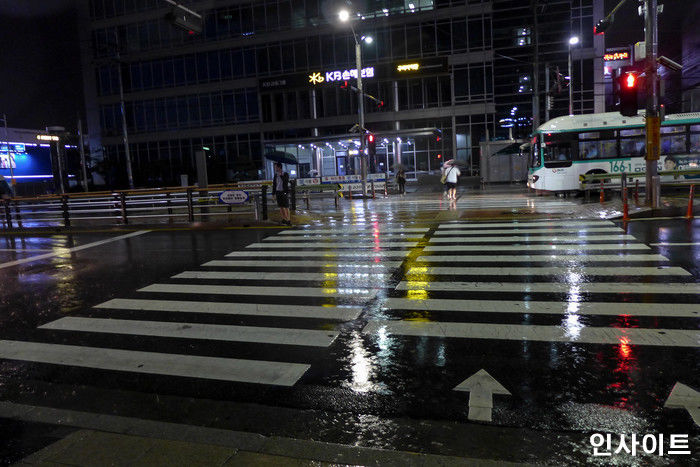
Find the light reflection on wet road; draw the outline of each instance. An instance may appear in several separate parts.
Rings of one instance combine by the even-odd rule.
[[[111,237],[107,234],[2,239],[0,264],[33,254],[58,253],[49,259],[0,270],[2,319],[0,397],[11,400],[32,402],[49,384],[58,388],[49,405],[81,405],[66,389],[78,385],[98,388],[103,399],[90,401],[98,412],[115,400],[114,390],[308,410],[318,426],[292,432],[292,420],[226,421],[226,427],[302,437],[324,436],[326,440],[431,452],[463,452],[458,439],[442,439],[425,426],[414,439],[406,438],[406,419],[417,425],[456,422],[469,426],[467,396],[452,389],[482,368],[513,394],[493,398],[493,424],[502,427],[570,432],[580,453],[550,453],[538,460],[585,459],[585,432],[666,432],[699,433],[685,411],[662,408],[671,388],[678,381],[700,389],[698,312],[700,246],[648,246],[652,243],[698,242],[700,224],[677,220],[633,223],[626,228],[605,220],[530,219],[524,222],[467,219],[426,221],[420,210],[426,203],[355,203],[344,213],[299,229],[153,233],[74,253],[67,249]],[[305,330],[338,332],[331,344],[279,343],[263,336],[286,332]],[[186,368],[190,357],[205,367],[222,359],[237,359],[238,367],[212,375]],[[61,364],[42,355],[33,343],[63,346]],[[476,198],[461,202],[502,209],[508,201]],[[111,317],[110,331],[86,330],[85,323]],[[493,444],[494,458],[523,461],[539,459],[502,452]],[[542,212],[565,212],[571,203],[542,202]],[[149,371],[164,354],[180,356],[164,369]],[[333,316],[358,308],[355,319],[339,323]],[[128,332],[139,322],[148,322],[149,334]],[[94,349],[81,363],[76,350]],[[216,342],[205,325],[218,325]],[[524,206],[535,210],[539,200],[526,200]],[[255,362],[266,362],[270,372],[262,372]],[[328,309],[328,318],[320,317],[316,309]],[[144,409],[155,417],[163,415],[158,410]],[[110,411],[125,411],[115,402]],[[67,315],[86,320],[60,320]]]

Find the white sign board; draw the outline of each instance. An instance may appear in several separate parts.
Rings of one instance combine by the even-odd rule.
[[[246,191],[238,190],[226,190],[221,193],[219,198],[222,203],[227,204],[242,204],[249,200],[249,196]]]

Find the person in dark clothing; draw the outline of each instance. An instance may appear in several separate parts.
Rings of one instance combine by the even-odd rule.
[[[405,171],[402,167],[397,171],[396,175],[396,179],[398,186],[399,190],[399,194],[404,195],[405,195],[405,191],[406,175]]]
[[[275,170],[275,174],[273,178],[272,189],[272,193],[276,198],[277,204],[280,210],[280,214],[282,218],[282,224],[291,225],[291,222],[289,208],[289,177],[288,173],[284,172],[281,163],[277,162],[274,166]]]
[[[4,177],[4,176],[0,175],[0,199],[9,199],[11,198],[13,194],[12,190],[10,186]]]

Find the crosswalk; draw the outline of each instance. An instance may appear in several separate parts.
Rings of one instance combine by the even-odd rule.
[[[68,316],[40,325],[37,329],[45,339],[31,342],[0,340],[0,358],[100,370],[291,387],[304,376],[318,355],[318,349],[328,349],[340,335],[339,324],[357,319],[365,306],[383,289],[409,253],[430,229],[425,227],[375,225],[369,230],[344,226],[281,231],[247,247],[136,290],[132,297],[114,298],[76,316]],[[245,344],[245,355],[236,359],[237,347],[228,348],[225,355],[213,355],[194,343]],[[135,350],[125,343],[134,337],[152,340],[157,351]],[[101,340],[99,336],[110,336],[108,345],[94,345]],[[74,337],[68,346],[61,337],[65,332]],[[299,349],[290,357],[287,348]]]
[[[395,336],[449,339],[473,339],[677,347],[700,347],[700,334],[693,318],[700,318],[700,284],[687,270],[672,265],[665,256],[654,252],[608,220],[555,220],[517,222],[448,222],[438,226],[418,255],[404,267],[405,273],[397,285],[394,294],[382,302],[384,317],[367,323],[362,332],[378,339]],[[654,328],[621,325],[616,321],[607,326],[584,324],[580,319],[584,317],[679,318],[686,324],[682,327]],[[521,324],[500,321],[505,315],[548,315],[561,323],[557,325],[538,325],[526,320]]]

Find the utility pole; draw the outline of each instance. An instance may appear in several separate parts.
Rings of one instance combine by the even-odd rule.
[[[80,151],[81,163],[82,171],[83,187],[85,192],[88,192],[88,184],[86,164],[85,154],[84,147],[84,139],[82,127],[82,121],[79,117],[78,122],[78,128]]]
[[[366,142],[366,134],[364,120],[364,97],[362,79],[361,74],[362,70],[361,49],[361,39],[359,42],[353,28],[353,34],[355,38],[355,47],[357,78],[358,114],[360,137],[360,148],[361,178],[363,198],[366,198],[367,192],[366,182],[367,178],[367,164],[365,152]]]
[[[653,195],[655,189],[654,185],[658,180],[658,165],[660,145],[660,123],[658,97],[657,57],[658,51],[657,14],[657,0],[644,0],[645,30],[645,45],[646,65],[645,69],[646,81],[646,158],[646,179],[645,202],[656,209],[657,201]]]
[[[118,69],[118,81],[120,100],[120,108],[122,128],[122,139],[124,147],[126,163],[126,167],[129,186],[130,190],[134,188],[134,184],[132,170],[129,145],[127,126],[125,111],[125,106],[123,85],[121,61],[120,57],[118,36],[115,28],[116,61]]]
[[[540,125],[540,105],[539,82],[539,51],[538,28],[538,14],[537,10],[538,4],[538,0],[533,0],[532,4],[533,16],[534,55],[533,72],[533,79],[532,83],[533,87],[533,133]]]
[[[13,159],[10,151],[9,134],[6,114],[3,114],[3,118],[5,134],[5,139],[7,150],[9,169],[10,167],[11,186],[14,191],[16,182],[14,178],[13,165]]]

